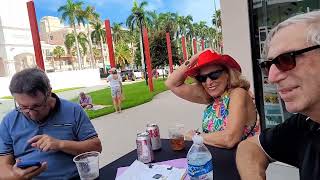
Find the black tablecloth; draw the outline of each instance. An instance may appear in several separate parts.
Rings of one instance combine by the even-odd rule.
[[[232,149],[228,150],[210,146],[207,147],[211,153],[213,158],[214,180],[240,180],[240,178],[236,167],[235,160],[235,154],[236,150]],[[104,180],[115,179],[118,167],[130,166],[137,158],[137,153],[135,149],[127,154],[107,165],[100,169],[100,175],[99,179]],[[181,158],[185,158],[192,144],[191,140],[186,142],[186,148],[181,151],[172,151],[168,139],[162,139],[162,149],[154,152],[154,156],[155,162],[159,162],[164,161]]]

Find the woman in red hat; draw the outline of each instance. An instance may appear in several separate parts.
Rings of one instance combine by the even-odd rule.
[[[172,73],[166,82],[167,87],[176,95],[184,99],[195,103],[206,104],[207,106],[204,111],[202,122],[202,127],[204,143],[210,145],[225,148],[231,148],[238,144],[240,141],[259,132],[259,128],[256,109],[254,104],[249,94],[250,83],[241,76],[241,67],[233,58],[227,55],[221,55],[209,49],[207,49],[193,56]],[[187,76],[196,79],[197,83],[189,84],[184,83]],[[191,139],[196,132],[194,129],[185,134],[187,139]]]

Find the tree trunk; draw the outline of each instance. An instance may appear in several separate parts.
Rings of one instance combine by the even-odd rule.
[[[140,46],[141,60],[141,64],[143,71],[145,69],[144,58],[143,45],[142,38],[142,34],[140,33]],[[143,31],[139,31],[141,32]]]
[[[94,56],[93,55],[92,44],[90,31],[89,26],[89,24],[87,24],[88,37],[89,43],[90,54],[89,58],[90,56],[91,67],[94,68],[96,67],[95,64]]]
[[[82,63],[80,52],[80,50],[78,40],[76,29],[75,25],[73,25],[74,30],[73,34],[74,33],[76,44],[77,55],[78,61],[78,68],[81,69],[82,69],[81,63]]]
[[[103,67],[104,73],[106,69],[105,62],[105,56],[103,48],[104,50],[103,46],[103,42],[101,37],[100,46],[101,50],[101,54],[103,58],[102,59],[103,63]]]

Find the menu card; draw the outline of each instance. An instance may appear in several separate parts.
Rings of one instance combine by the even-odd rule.
[[[163,179],[170,180],[181,180],[185,179],[186,175],[186,171],[187,163],[185,158],[181,158],[183,159],[178,159],[174,160],[166,161],[154,164],[145,164],[137,160],[132,163],[129,167],[125,167],[119,168],[118,169],[116,180],[158,180],[156,179],[163,180]]]

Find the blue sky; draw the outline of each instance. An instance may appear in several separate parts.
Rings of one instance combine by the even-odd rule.
[[[191,15],[194,22],[205,21],[207,22],[207,25],[212,25],[211,23],[212,15],[214,11],[214,1],[216,1],[216,8],[220,10],[220,4],[219,0],[146,0],[148,3],[147,10],[154,10],[158,13],[163,12],[175,12],[182,16]],[[111,23],[115,22],[119,23],[122,22],[125,24],[126,19],[129,15],[133,4],[133,0],[83,0],[85,3],[85,5],[91,5],[95,7],[97,12],[100,14],[102,20],[110,19]],[[60,6],[65,4],[66,0],[34,0],[37,16],[38,22],[40,22],[41,17],[46,16],[55,16],[59,17],[57,10]],[[138,0],[139,4],[142,0]]]

